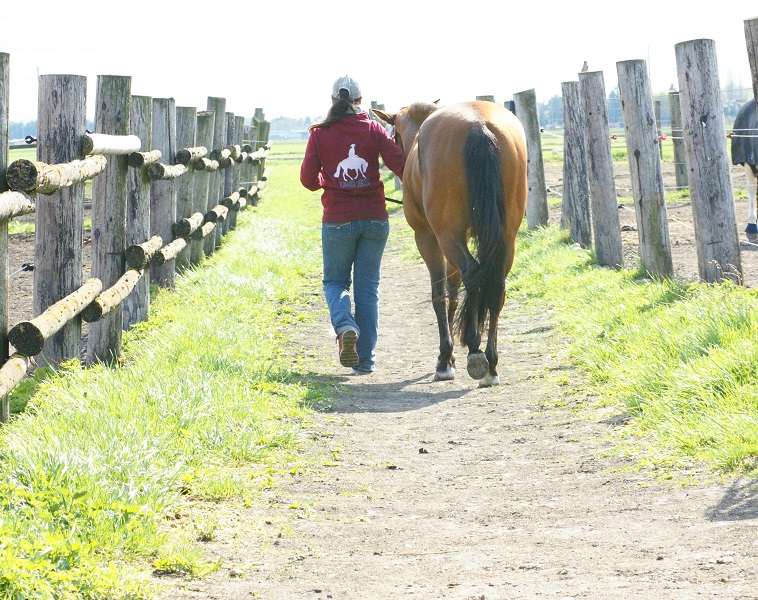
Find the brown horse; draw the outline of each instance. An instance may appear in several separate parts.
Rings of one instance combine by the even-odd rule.
[[[468,347],[467,372],[484,387],[498,384],[497,327],[505,296],[505,279],[513,264],[516,236],[524,215],[527,196],[527,155],[524,131],[520,122],[510,111],[495,103],[478,101],[437,108],[436,104],[415,103],[394,114],[373,110],[378,117],[394,126],[396,142],[403,147],[407,157],[403,178],[403,202],[406,219],[414,231],[417,247],[430,272],[433,306],[437,318],[440,340],[440,351],[434,380],[454,379],[455,365],[451,332],[455,324],[462,344]],[[482,333],[489,318],[486,352],[481,352]],[[462,280],[466,296],[458,312],[458,292]]]

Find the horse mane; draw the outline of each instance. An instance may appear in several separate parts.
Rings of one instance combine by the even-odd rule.
[[[411,121],[420,126],[432,113],[438,109],[438,105],[434,104],[422,102],[416,102],[408,106],[406,114]]]

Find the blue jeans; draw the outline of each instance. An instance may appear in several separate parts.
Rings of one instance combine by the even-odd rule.
[[[389,231],[389,219],[371,219],[342,223],[322,223],[322,245],[324,268],[323,286],[333,328],[338,335],[348,328],[355,329],[359,335],[356,347],[360,361],[356,369],[363,371],[373,371],[375,363],[375,348],[378,337],[380,266]],[[355,310],[352,311],[350,289],[353,281]]]

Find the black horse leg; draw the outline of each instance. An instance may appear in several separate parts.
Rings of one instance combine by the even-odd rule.
[[[440,350],[435,371],[435,380],[450,380],[454,379],[454,367],[452,358],[453,352],[453,345],[449,327],[448,314],[447,286],[444,272],[440,278],[438,273],[430,273],[432,280],[432,302],[437,320],[440,342]]]
[[[448,312],[447,316],[448,328],[448,334],[453,330],[455,317],[458,311],[459,299],[459,292],[462,281],[460,272],[456,269],[452,269],[452,273],[448,273],[447,285],[448,291]],[[451,355],[450,360],[450,364],[453,369],[455,368],[455,356]],[[452,345],[452,336],[450,338]]]
[[[452,362],[453,346],[448,319],[448,310],[446,280],[446,261],[432,230],[417,230],[415,234],[416,244],[427,266],[430,276],[431,282],[432,302],[437,320],[440,341],[439,346],[439,354],[435,370],[435,380],[450,380],[454,378],[454,370]]]
[[[489,323],[487,345],[485,353],[489,366],[489,372],[479,381],[479,387],[488,387],[499,384],[499,377],[497,371],[497,367],[499,360],[498,347],[497,342],[499,317],[504,303],[504,293],[499,302],[495,305],[489,307]]]
[[[460,318],[461,336],[462,343],[468,347],[467,368],[468,374],[474,379],[481,379],[489,373],[489,364],[486,355],[480,350],[481,342],[481,332],[478,321],[479,305],[481,300],[478,279],[479,263],[467,252],[468,259],[462,273],[463,283],[466,293]]]

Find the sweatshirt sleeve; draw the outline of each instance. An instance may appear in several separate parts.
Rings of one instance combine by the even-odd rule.
[[[315,191],[323,187],[324,180],[321,171],[321,163],[316,146],[315,137],[312,132],[307,143],[305,154],[300,173],[300,180],[302,185],[309,190]]]
[[[380,153],[385,164],[396,176],[402,180],[406,157],[402,149],[389,136],[386,130],[379,125],[380,132],[379,137],[380,142],[379,147]]]

